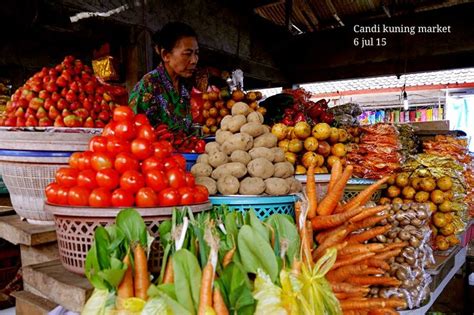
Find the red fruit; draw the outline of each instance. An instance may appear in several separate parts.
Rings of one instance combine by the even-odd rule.
[[[95,120],[95,128],[103,128],[105,127],[105,123],[103,121],[99,120]]]
[[[71,188],[70,189],[68,195],[68,204],[74,206],[88,206],[89,202],[89,200],[90,190],[83,187],[76,186]]]
[[[56,104],[58,110],[61,111],[62,111],[69,108],[69,104],[64,98],[60,98],[57,102],[57,106]]]
[[[55,103],[51,98],[47,98],[44,103],[44,107],[48,112],[50,109],[50,108],[55,106],[56,105],[56,101]]]
[[[93,109],[93,103],[88,99],[90,98],[85,98],[82,102],[84,108],[90,111],[91,110]]]
[[[139,127],[143,125],[148,125],[150,124],[148,119],[145,114],[136,114],[134,120],[136,128],[137,127]]]
[[[95,91],[96,83],[92,81],[88,81],[84,86],[84,91],[88,94],[94,94]]]
[[[186,170],[186,160],[183,155],[179,154],[174,154],[170,157],[173,159],[174,159],[182,170]]]
[[[54,127],[65,127],[64,120],[63,122],[63,118],[62,116],[58,116],[58,118],[57,116],[54,122]]]
[[[65,187],[60,185],[57,191],[57,197],[56,195],[57,204],[62,205],[67,205],[68,203],[68,198],[69,188]]]
[[[74,109],[74,114],[83,119],[84,120],[88,118],[89,116],[89,111],[84,108],[80,108],[75,110]]]
[[[43,127],[53,126],[53,121],[47,117],[44,117],[40,119],[39,120],[38,126]]]
[[[70,103],[69,108],[71,111],[75,111],[79,109],[80,109],[81,105],[81,103],[77,101],[73,101],[75,102]]]
[[[101,187],[102,188],[97,188],[95,189],[90,193],[88,203],[89,201],[89,206],[94,207],[109,207],[112,205],[111,198],[112,200],[112,195],[110,191],[108,189]]]
[[[91,160],[94,153],[90,151],[87,151],[83,152],[81,157],[79,158],[78,162],[78,166],[79,170],[84,170],[89,169],[92,167],[91,164]]]
[[[96,127],[94,123],[94,120],[90,117],[88,117],[85,121],[83,125],[83,127],[88,128],[94,128]]]
[[[58,102],[61,97],[61,95],[59,93],[55,92],[54,91],[51,95],[51,97],[52,101],[56,103],[57,102]]]
[[[29,107],[33,109],[33,110],[37,110],[44,105],[44,100],[40,98],[34,97],[36,98],[31,99],[31,101],[29,103]]]
[[[120,188],[115,190],[112,194],[111,201],[112,206],[115,207],[130,207],[134,205],[135,199],[133,193],[130,192],[126,190]]]
[[[119,172],[113,169],[109,168],[107,169],[103,169],[97,172],[96,177],[97,184],[101,187],[107,188],[107,189],[111,190],[115,188],[119,185],[119,179],[120,177]]]
[[[156,207],[158,204],[158,199],[157,195],[153,189],[149,187],[144,187],[139,189],[137,193],[135,198],[135,202],[137,207]]]
[[[103,110],[99,113],[98,118],[101,120],[105,122],[108,122],[110,119],[110,113],[108,111],[104,110]]]
[[[143,175],[137,171],[135,170],[128,170],[124,172],[120,178],[120,187],[124,189],[133,193],[136,193],[140,188],[144,187],[145,183],[145,179]]]
[[[108,102],[109,102],[113,99],[112,98],[106,91],[104,94],[103,92],[103,99]]]
[[[66,87],[68,83],[68,79],[63,75],[59,76],[56,80],[56,82],[55,82],[57,86],[62,87]]]
[[[82,92],[80,92],[78,96],[78,100],[82,105],[83,103],[83,108],[84,106],[83,102],[87,99],[86,95]],[[88,110],[90,110],[89,108]]]
[[[65,97],[67,101],[71,103],[76,101],[77,99],[77,97],[74,91],[70,90],[66,93]]]
[[[97,188],[98,186],[96,179],[96,173],[94,170],[90,169],[87,169],[80,171],[77,177],[77,186],[83,187],[91,190]]]
[[[93,169],[97,171],[108,168],[112,168],[114,164],[114,159],[107,154],[105,153],[96,153],[94,152],[91,158],[90,163]]]
[[[80,87],[80,84],[76,81],[74,81],[69,84],[69,88],[74,92],[78,92]]]
[[[75,152],[70,156],[69,160],[69,163],[70,167],[79,169],[79,161],[81,157],[82,159],[83,152]]]
[[[152,146],[154,150],[154,156],[158,158],[159,159],[164,159],[170,156],[173,150],[172,146],[169,142],[159,140],[161,141],[154,142]]]
[[[157,139],[156,138],[153,127],[150,125],[143,125],[137,128],[137,138],[142,138],[150,141],[153,142]]]
[[[26,119],[22,117],[18,117],[16,120],[16,126],[19,127],[25,127],[26,125]],[[5,121],[4,125],[8,126]],[[2,125],[0,122],[0,126]]]
[[[43,87],[41,83],[33,83],[31,87],[31,90],[37,93],[39,93],[43,88]]]
[[[114,130],[115,134],[115,136],[121,139],[127,140],[131,140],[135,138],[136,136],[136,129],[132,121],[121,121],[116,123]]]
[[[146,173],[150,171],[155,169],[162,170],[164,169],[164,166],[160,159],[157,158],[153,156],[150,157],[142,161],[141,165],[141,169],[143,173]]]
[[[127,121],[131,121],[134,117],[135,115],[133,111],[130,107],[126,106],[119,106],[115,108],[113,114],[113,120],[117,122]]]
[[[16,109],[14,116],[17,117],[23,117],[25,116],[25,112],[23,108],[20,107]]]
[[[34,127],[38,125],[38,122],[36,118],[32,115],[28,117],[25,123],[25,126],[30,127]]]
[[[107,152],[108,152],[113,156],[114,156],[122,152],[130,152],[130,144],[129,142],[125,140],[119,139],[113,136],[109,137],[105,137],[107,140]]]
[[[196,185],[194,189],[195,190],[194,195],[194,202],[197,203],[201,203],[206,202],[209,198],[209,194],[206,187],[200,185]]]
[[[116,123],[112,121],[105,126],[103,130],[102,135],[108,137],[115,136],[115,131]]]
[[[89,150],[94,152],[97,153],[107,153],[107,145],[108,141],[107,137],[101,136],[95,136],[91,138],[89,142]]]
[[[122,152],[117,155],[115,159],[114,166],[114,167],[118,172],[122,174],[127,171],[130,170],[136,170],[136,172],[139,168],[139,164],[138,160],[136,160],[132,154],[127,152]]]
[[[50,92],[51,93],[55,92],[56,90],[57,92],[57,86],[54,82],[50,81],[51,82],[46,83],[45,87],[46,91]]]
[[[44,118],[48,116],[48,112],[42,107],[39,107],[37,111],[35,116],[36,116],[37,120],[38,119]]]
[[[40,98],[44,100],[48,99],[49,97],[50,99],[50,93],[45,90],[41,90],[39,93],[38,97],[39,95],[39,99]]]
[[[65,97],[67,93],[69,90],[66,88],[62,88],[60,92],[61,96],[64,97]]]
[[[186,176],[185,172],[181,169],[177,168],[173,168],[166,171],[166,177],[168,178],[169,186],[173,188],[178,188],[187,186],[186,185]]]
[[[152,169],[145,173],[145,181],[147,186],[158,192],[168,187],[168,185],[169,181],[164,172],[158,169]]]
[[[185,176],[186,186],[189,187],[194,187],[195,185],[195,179],[193,175],[190,172],[186,172]]]
[[[177,189],[171,188],[166,188],[158,193],[158,202],[160,206],[175,206],[180,204],[181,198]]]
[[[57,183],[62,186],[67,187],[72,187],[77,185],[77,178],[79,174],[79,170],[77,169],[72,168],[68,167],[62,167],[57,170],[55,177]]]
[[[66,126],[67,127],[81,127],[82,125],[82,119],[79,117],[75,115],[69,115],[65,117],[64,118],[64,123]]]
[[[194,195],[195,191],[193,188],[189,187],[182,187],[178,189],[178,191],[181,197],[180,201],[180,205],[190,205],[194,203]]]
[[[63,71],[63,66],[61,65],[57,65],[54,69],[59,73]]]
[[[48,117],[52,120],[56,120],[57,117],[60,116],[61,113],[53,106],[51,108],[50,106],[48,113]]]
[[[67,109],[64,109],[61,113],[61,115],[63,118],[68,116],[73,114]]]
[[[149,141],[145,139],[137,138],[131,142],[131,151],[134,156],[139,160],[143,160],[153,155],[154,150],[153,149],[151,141]]]
[[[60,185],[54,182],[48,185],[45,190],[46,197],[48,202],[53,204],[57,204],[57,193],[60,186]]]

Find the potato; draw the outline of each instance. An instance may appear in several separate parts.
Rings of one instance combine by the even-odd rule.
[[[263,125],[264,129],[264,133],[270,133],[271,131],[271,127],[267,125]]]
[[[229,131],[225,131],[220,129],[216,131],[216,142],[220,144],[223,144],[225,141],[227,139],[233,135],[233,133]]]
[[[274,173],[274,168],[273,164],[266,159],[264,158],[258,158],[253,160],[247,165],[248,173],[253,177],[259,177],[265,179],[271,177]]]
[[[290,188],[289,193],[298,193],[302,191],[303,189],[301,182],[293,177],[289,177],[285,179]]]
[[[257,137],[265,133],[265,129],[263,125],[259,123],[254,123],[250,122],[245,124],[240,128],[240,132],[249,134],[250,135],[253,137]]]
[[[294,175],[294,166],[289,162],[281,162],[274,164],[275,169],[274,174],[273,176],[279,178],[287,178]]]
[[[217,182],[217,190],[223,195],[232,195],[236,194],[239,190],[240,184],[239,185],[239,180],[235,177],[231,175],[226,175],[221,177],[220,177]]]
[[[248,122],[253,122],[262,124],[264,122],[264,118],[262,114],[259,112],[255,111],[248,114],[247,119]]]
[[[198,163],[209,164],[209,155],[206,153],[202,154],[200,154],[197,159],[196,162]]]
[[[232,116],[241,115],[248,116],[246,115],[250,113],[249,107],[246,103],[242,102],[238,102],[233,105],[231,110]]]
[[[212,171],[212,167],[208,164],[201,163],[197,163],[191,167],[191,174],[192,172],[193,176],[198,177],[202,176],[203,177],[207,177],[211,175]]]
[[[278,139],[274,134],[270,133],[266,133],[254,139],[253,148],[262,147],[273,148],[277,146]]]
[[[249,147],[253,147],[253,139],[250,135],[243,133],[239,133],[235,134],[224,142],[221,147],[222,151],[223,152],[228,155],[231,155],[233,151],[240,150],[247,151]]]
[[[277,147],[271,149],[274,157],[273,162],[285,162],[286,160],[284,152],[281,148]]]
[[[205,152],[208,154],[210,154],[216,151],[220,151],[220,145],[216,142],[210,142],[206,144],[205,148]]]
[[[262,147],[257,147],[259,148],[254,148],[249,151],[249,153],[252,158],[252,159],[263,158],[273,163],[274,157],[272,150],[268,148]]]
[[[216,151],[209,155],[209,164],[213,167],[215,168],[228,162],[228,158],[226,154],[222,152]]]
[[[263,193],[265,191],[266,187],[264,182],[263,179],[256,177],[246,177],[241,181],[240,186],[239,193],[242,195],[259,195]]]
[[[227,115],[221,120],[220,125],[220,130],[224,131],[228,131],[229,129],[229,124],[232,119],[232,117],[231,115]]]
[[[265,192],[270,195],[284,195],[288,194],[290,190],[290,186],[288,184],[285,179],[271,177],[265,180],[266,189]]]
[[[215,169],[212,173],[212,178],[216,179],[220,179],[219,178],[227,175],[231,175],[238,178],[241,178],[247,174],[247,169],[243,163],[237,162],[232,162],[220,166]]]
[[[245,151],[241,150],[237,150],[231,153],[230,160],[233,162],[239,162],[245,165],[247,165],[252,159],[250,155],[250,154]]]
[[[234,133],[239,131],[243,125],[247,123],[246,117],[243,115],[237,115],[233,117],[231,117],[233,118],[229,121],[228,126],[230,132]]]
[[[200,185],[202,185],[206,187],[209,193],[209,195],[215,195],[217,192],[217,185],[215,180],[209,177],[196,177],[195,180],[195,184]]]

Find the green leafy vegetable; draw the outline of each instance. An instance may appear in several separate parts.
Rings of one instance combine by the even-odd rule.
[[[126,238],[129,243],[134,243],[138,242],[146,248],[148,244],[147,235],[147,231],[146,226],[140,214],[136,210],[132,209],[125,209],[120,211],[116,219],[116,224],[121,230],[124,234]]]
[[[248,277],[246,273],[234,263],[231,263],[224,269],[216,283],[220,289],[231,313],[239,314],[242,315],[253,314],[256,302],[252,295]]]
[[[286,215],[279,214],[275,214],[268,218],[266,222],[272,226],[275,232],[277,241],[280,249],[280,244],[285,241],[286,249],[286,254],[285,254],[287,266],[291,265],[294,259],[298,254],[300,246],[300,238],[296,226],[293,221],[288,219]],[[279,253],[276,254],[279,256]]]
[[[199,294],[201,282],[201,269],[195,255],[185,249],[181,249],[174,254],[172,258],[174,273],[174,283],[176,291],[177,301],[192,314],[196,313],[199,302]]]

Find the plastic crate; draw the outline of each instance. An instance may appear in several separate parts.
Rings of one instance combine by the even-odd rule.
[[[196,161],[199,155],[198,153],[179,153],[185,158],[186,162],[186,170],[189,171],[190,171],[193,165],[196,164]]]
[[[8,190],[0,174],[0,194],[8,194]]]
[[[297,198],[295,195],[276,196],[254,196],[233,195],[229,196],[210,196],[209,198],[213,206],[216,207],[223,205],[227,205],[231,211],[247,212],[252,208],[260,220],[264,220],[271,215],[276,213],[294,216],[294,205]]]
[[[448,256],[440,256],[435,254],[435,265],[428,269],[427,268],[427,272],[432,276],[432,281],[430,285],[431,292],[435,290],[455,265],[455,258],[456,254],[460,251],[460,246],[455,246],[457,247],[453,247]]]

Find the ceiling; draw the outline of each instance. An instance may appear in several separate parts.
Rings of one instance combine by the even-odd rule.
[[[349,24],[384,17],[388,18],[407,15],[474,2],[473,0],[277,0],[265,0],[263,1],[254,1],[253,8],[254,12],[265,19],[270,21],[275,24],[286,27],[295,35],[342,27]]]

